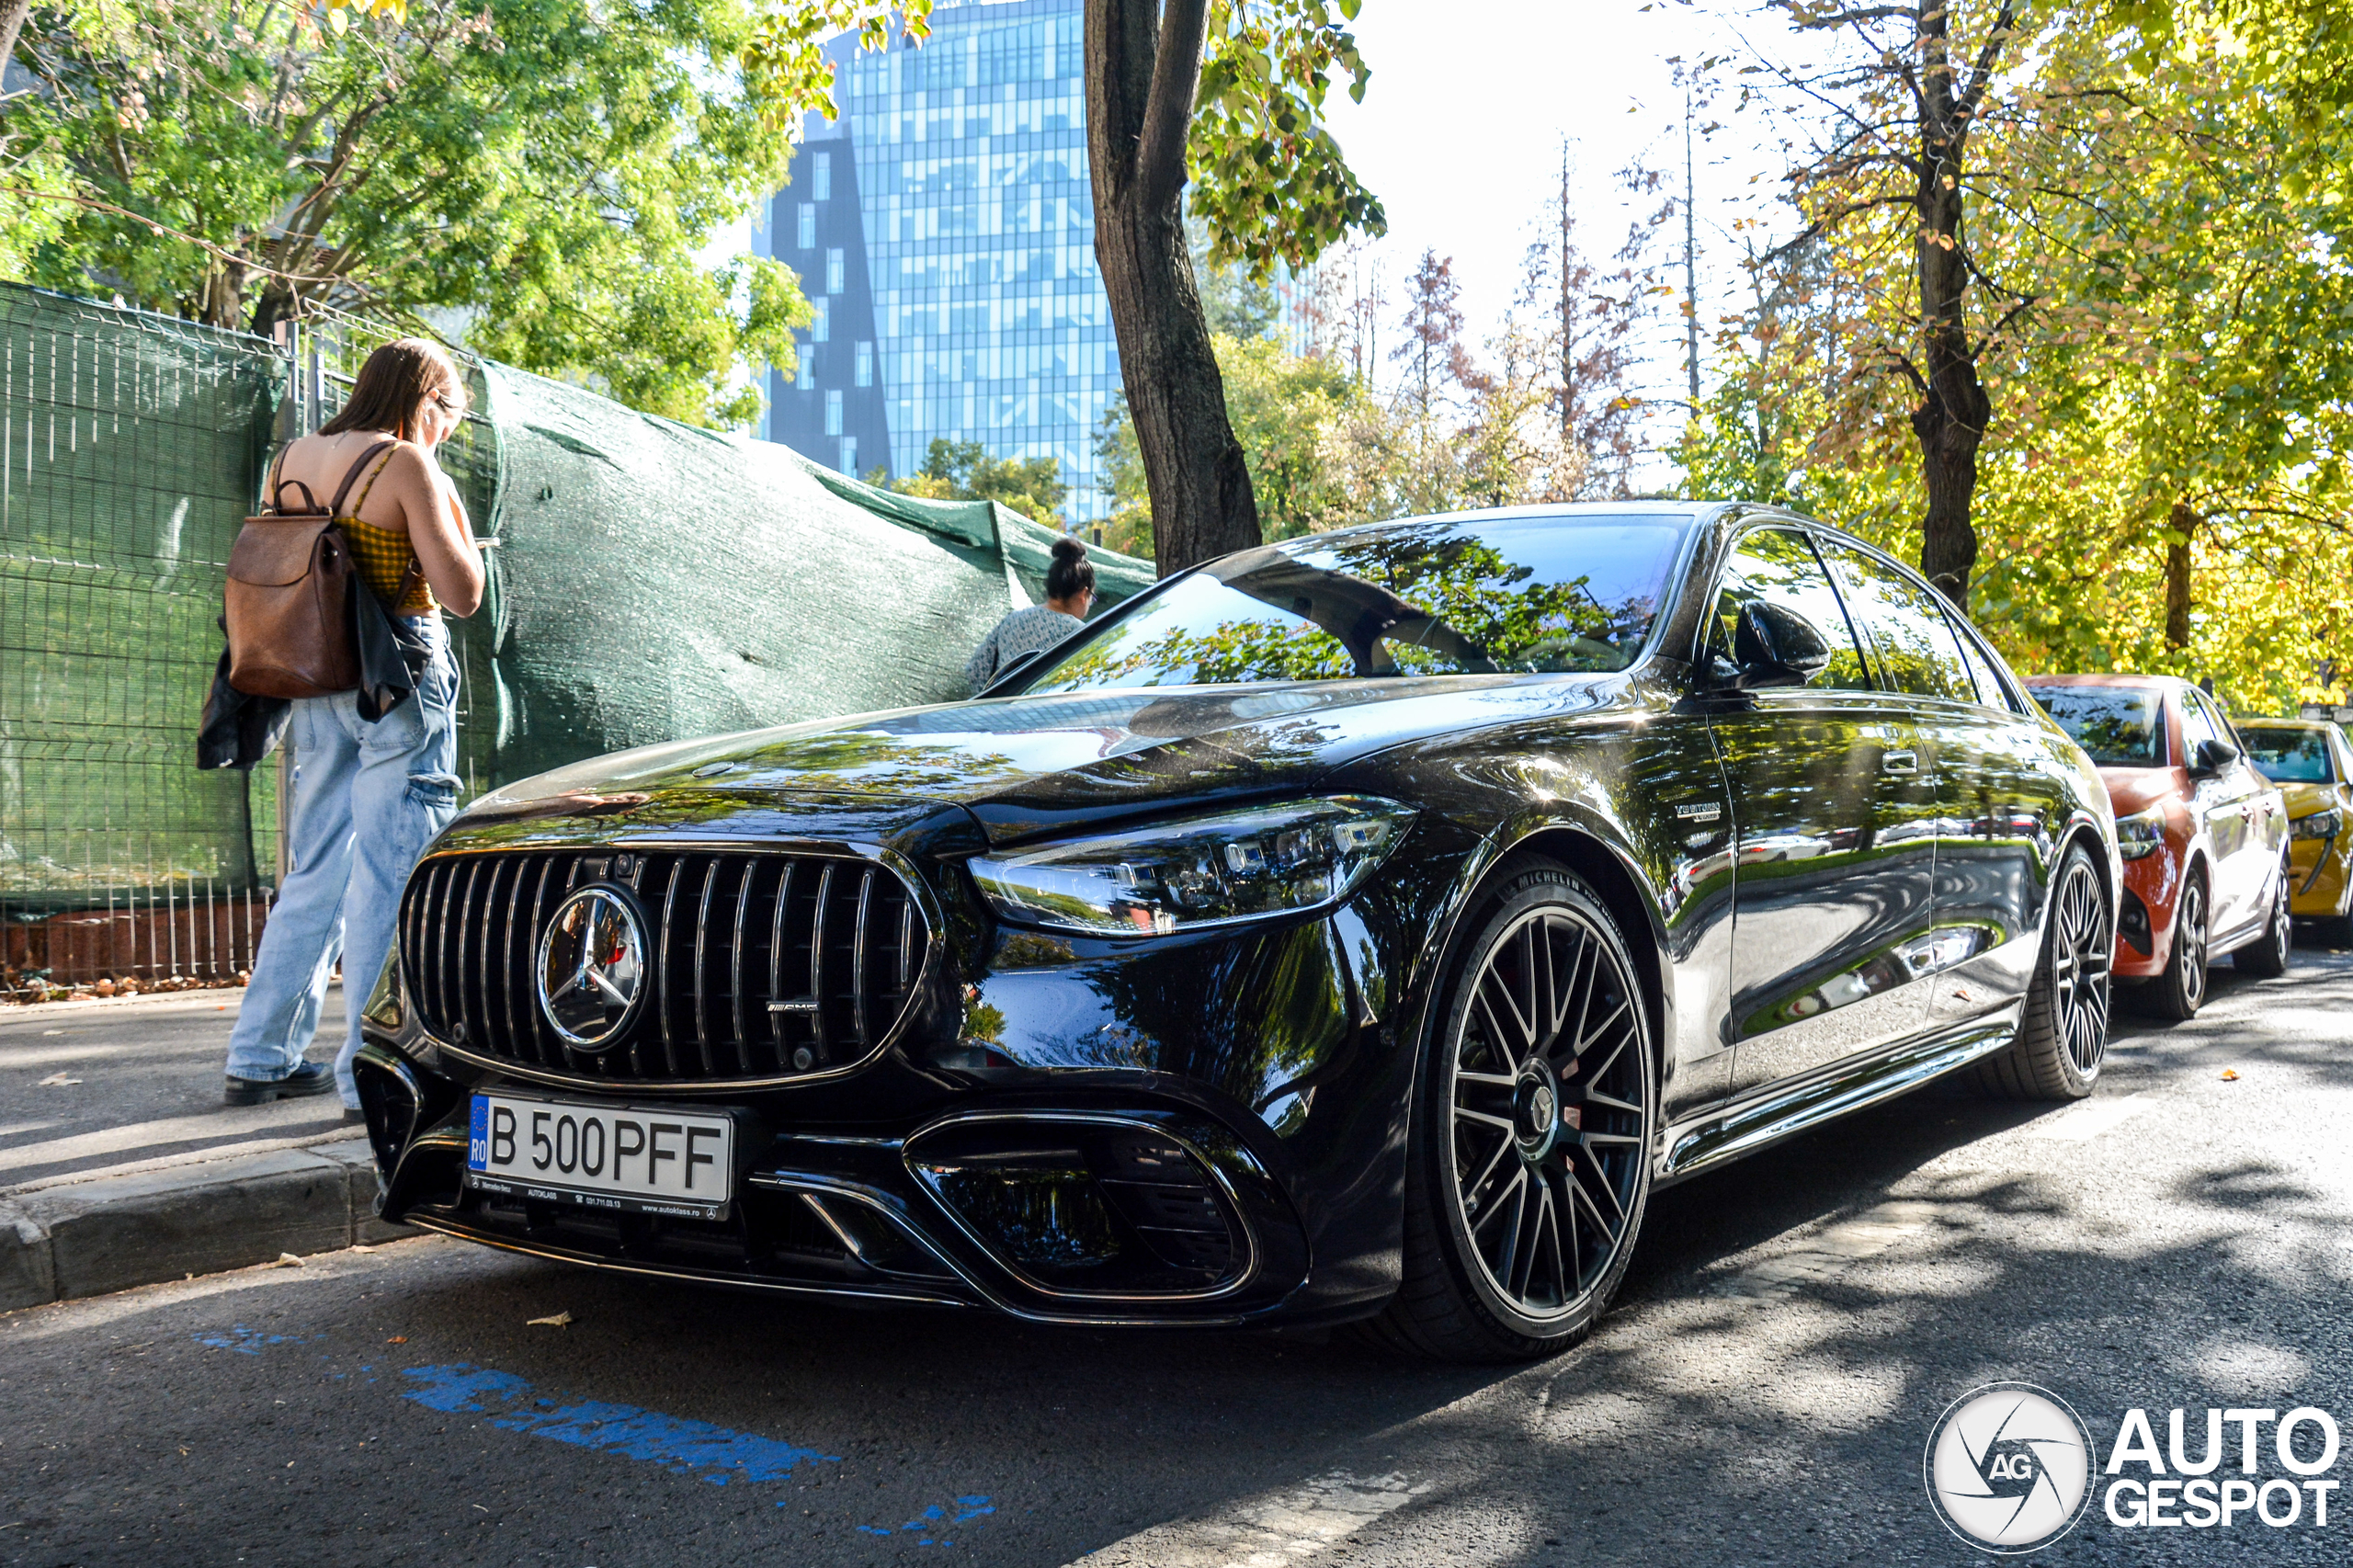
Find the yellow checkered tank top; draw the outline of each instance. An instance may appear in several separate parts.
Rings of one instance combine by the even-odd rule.
[[[369,472],[349,507],[350,515],[335,519],[344,532],[361,577],[392,614],[407,617],[433,613],[440,608],[420,570],[410,579],[410,569],[416,562],[408,533],[363,522],[358,517],[375,481],[391,460],[394,447]],[[397,602],[405,581],[413,581],[414,588]]]

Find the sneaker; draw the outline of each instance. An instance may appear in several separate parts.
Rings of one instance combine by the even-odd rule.
[[[302,1097],[328,1092],[336,1086],[332,1066],[303,1061],[283,1078],[273,1080],[256,1080],[230,1076],[226,1078],[225,1103],[232,1105],[256,1105],[268,1103],[280,1098]]]

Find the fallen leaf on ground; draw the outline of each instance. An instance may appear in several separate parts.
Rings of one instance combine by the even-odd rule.
[[[2225,1068],[2221,1074],[2222,1081],[2237,1081],[2241,1075],[2234,1069]]]
[[[61,1071],[39,1081],[39,1086],[68,1086],[82,1084],[81,1079],[69,1076]]]
[[[529,1320],[529,1325],[544,1325],[561,1327],[568,1326],[574,1320],[568,1310],[554,1314]]]
[[[282,1252],[277,1260],[276,1267],[305,1267],[305,1259],[290,1252]]]

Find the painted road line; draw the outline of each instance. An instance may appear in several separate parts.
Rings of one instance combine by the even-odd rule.
[[[1785,1298],[1803,1288],[1831,1279],[1857,1264],[1927,1230],[1940,1206],[1919,1200],[1892,1200],[1832,1224],[1790,1250],[1757,1262],[1718,1282],[1713,1288],[1719,1295],[1771,1301]]]
[[[797,1464],[810,1460],[839,1463],[839,1458],[754,1434],[615,1403],[581,1400],[564,1403],[537,1395],[532,1384],[515,1375],[468,1363],[405,1369],[402,1375],[421,1386],[407,1390],[406,1398],[443,1413],[484,1414],[492,1426],[663,1465],[675,1472],[723,1485],[733,1481],[767,1482],[784,1478]]]
[[[2085,1142],[2112,1130],[2150,1107],[2146,1096],[2137,1093],[2087,1101],[2035,1125],[2028,1131],[2027,1137],[2040,1141]]]
[[[1365,1527],[1407,1505],[1427,1487],[1399,1472],[1362,1479],[1347,1471],[1336,1471],[1289,1492],[1263,1494],[1207,1517],[1154,1527],[1082,1557],[1069,1568],[1290,1568],[1329,1551]]]

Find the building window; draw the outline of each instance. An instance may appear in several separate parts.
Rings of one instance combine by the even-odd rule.
[[[857,474],[858,439],[854,437],[842,437],[840,444],[840,472],[854,478]]]
[[[802,202],[797,207],[798,240],[799,248],[805,251],[814,248],[816,229],[816,210],[813,203]]]
[[[803,345],[796,356],[796,369],[795,385],[798,390],[811,390],[813,386],[813,364],[815,356],[813,348]]]
[[[825,254],[825,292],[829,295],[837,295],[843,292],[845,277],[844,250],[839,248],[829,248]]]
[[[843,393],[839,389],[825,392],[824,433],[830,437],[839,437],[843,432]]]
[[[855,347],[855,384],[862,389],[873,385],[873,360],[872,343],[861,340]]]
[[[811,341],[818,343],[829,342],[829,300],[821,296],[812,301],[813,318],[811,332]]]
[[[830,200],[830,153],[819,152],[813,154],[812,170],[812,193],[813,200],[821,202]]]

